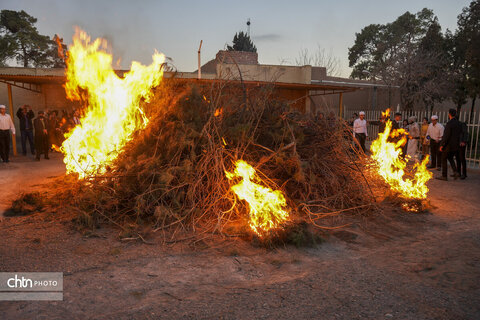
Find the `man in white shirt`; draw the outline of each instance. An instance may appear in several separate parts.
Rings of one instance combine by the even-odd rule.
[[[10,130],[15,138],[15,128],[12,120],[9,114],[6,114],[6,109],[5,105],[0,105],[0,156],[4,163],[9,163],[10,141]]]
[[[440,154],[439,149],[440,143],[442,139],[444,131],[444,128],[442,124],[438,123],[438,115],[432,115],[431,120],[432,121],[429,126],[427,130],[426,137],[430,142],[430,146],[431,162],[429,168],[441,167]]]
[[[358,141],[364,153],[366,151],[365,144],[366,137],[368,136],[367,129],[367,121],[363,118],[365,118],[365,112],[361,111],[359,114],[359,118],[354,121],[353,128],[353,132],[354,136]]]

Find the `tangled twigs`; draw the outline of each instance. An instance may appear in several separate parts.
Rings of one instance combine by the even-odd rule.
[[[332,226],[321,226],[318,221],[335,215],[359,213],[370,208],[368,179],[361,173],[366,162],[353,150],[351,138],[342,122],[316,122],[294,110],[284,101],[273,99],[272,86],[250,88],[246,91],[226,81],[203,87],[190,87],[170,79],[157,89],[154,99],[142,106],[149,119],[148,128],[138,132],[120,153],[108,171],[84,181],[69,180],[62,191],[64,196],[54,196],[60,206],[66,202],[78,208],[89,221],[104,221],[116,225],[127,233],[133,224],[140,229],[149,224],[154,233],[161,231],[166,243],[195,238],[184,234],[248,234],[248,205],[243,201],[239,201],[230,189],[230,182],[224,174],[231,171],[234,161],[243,159],[257,169],[264,185],[282,191],[287,201],[292,221],[304,221],[320,228],[339,228]],[[145,240],[141,232],[124,237]]]

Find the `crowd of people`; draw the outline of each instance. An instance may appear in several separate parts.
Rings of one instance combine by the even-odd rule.
[[[25,157],[27,154],[27,140],[31,154],[35,156],[35,161],[39,161],[42,154],[45,159],[49,159],[48,153],[54,151],[63,143],[65,133],[75,126],[81,123],[78,111],[70,113],[64,110],[60,117],[58,110],[44,111],[38,111],[36,117],[30,105],[22,105],[18,110],[16,114],[19,120],[20,128],[22,152]],[[3,162],[9,163],[10,137],[10,132],[15,135],[15,128],[12,118],[6,113],[6,109],[4,105],[0,105],[0,155]]]
[[[467,178],[466,161],[466,148],[469,136],[466,123],[458,120],[456,109],[450,109],[448,114],[449,120],[445,126],[438,122],[438,115],[432,115],[430,124],[427,118],[423,118],[422,123],[418,124],[416,116],[411,116],[406,119],[402,119],[402,114],[398,112],[394,114],[394,118],[392,121],[392,130],[397,129],[403,129],[403,134],[395,138],[388,138],[395,142],[400,140],[403,136],[407,138],[407,142],[402,148],[402,156],[414,161],[423,160],[426,155],[430,154],[430,162],[428,168],[432,169],[436,169],[442,173],[437,179],[444,180],[448,180],[448,162],[453,170],[451,177],[463,179]],[[365,142],[368,135],[367,128],[367,123],[364,112],[360,112],[359,115],[355,114],[349,123],[353,129],[353,135],[363,151],[366,153]],[[379,125],[379,132],[384,132],[387,119],[383,116],[378,120],[370,123]]]

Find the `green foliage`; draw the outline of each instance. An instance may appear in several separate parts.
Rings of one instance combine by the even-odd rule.
[[[253,52],[257,52],[257,48],[256,47],[253,43],[249,35],[245,33],[242,31],[238,32],[240,33],[236,33],[234,37],[232,46],[227,46],[228,51],[242,51]]]
[[[430,9],[424,9],[415,14],[407,12],[399,17],[395,21],[383,25],[379,24],[372,24],[363,28],[356,36],[355,44],[349,49],[349,64],[353,69],[350,77],[360,79],[369,79],[383,82],[388,85],[396,85],[400,87],[402,104],[405,109],[412,109],[416,104],[421,103],[427,108],[433,109],[434,104],[448,98],[452,100],[459,108],[465,103],[468,97],[472,98],[472,113],[475,99],[480,92],[480,0],[474,0],[462,12],[458,17],[457,29],[455,34],[448,30],[443,34],[437,18]]]
[[[438,36],[442,37],[436,17],[431,10],[425,8],[415,14],[407,12],[400,16],[395,21],[383,25],[375,24],[364,27],[361,32],[356,34],[355,44],[349,50],[349,66],[353,68],[351,77],[361,79],[373,79],[378,80],[388,85],[400,85],[402,104],[407,109],[412,109],[415,102],[419,100],[419,95],[423,94],[422,84],[418,82],[421,78],[425,79],[426,73],[424,68],[427,64],[436,69],[441,67],[433,64],[439,61],[438,57],[433,57],[428,49],[429,42],[434,43],[438,40]],[[424,55],[418,55],[423,43],[424,49]]]
[[[465,45],[458,35],[447,30],[445,37],[446,53],[453,86],[453,89],[450,95],[451,100],[457,105],[457,109],[460,109],[463,104],[467,102],[468,92],[466,86],[466,82],[467,78],[465,64]]]
[[[461,83],[470,97],[474,98],[480,94],[480,0],[475,0],[470,3],[469,7],[465,7],[462,12],[458,17],[457,27],[458,27],[457,31],[455,35],[457,47],[456,55],[458,70],[463,76]]]
[[[9,59],[14,59],[24,67],[34,66],[35,67],[64,67],[65,65],[62,58],[57,49],[57,44],[56,39],[63,41],[56,36],[51,40],[50,37],[39,34],[35,24],[38,20],[24,11],[1,10],[0,15],[0,65],[6,65]],[[66,46],[63,44],[63,53],[66,53]]]
[[[449,69],[448,48],[448,41],[441,31],[441,27],[436,19],[429,27],[424,37],[420,42],[418,50],[416,54],[414,63],[415,67],[413,74],[413,78],[410,82],[416,85],[410,94],[410,102],[413,106],[416,100],[421,100],[426,108],[430,106],[431,112],[435,102],[439,102],[450,96],[453,89],[453,76]]]

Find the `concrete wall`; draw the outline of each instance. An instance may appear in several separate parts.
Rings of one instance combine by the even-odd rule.
[[[217,77],[223,79],[229,79],[236,80],[240,79],[240,71],[243,80],[248,81],[255,81],[278,82],[304,84],[311,84],[311,66],[305,66],[301,67],[291,66],[267,65],[238,65],[233,64],[219,63],[217,66]]]
[[[258,53],[251,52],[237,51],[232,51],[220,50],[216,55],[215,59],[209,61],[203,65],[201,67],[202,74],[216,74],[216,68],[217,64],[221,63],[234,64],[245,65],[258,64]],[[195,74],[198,70],[194,71]]]
[[[308,97],[308,90],[301,90],[282,88],[276,88],[273,93],[273,97],[280,100],[290,103],[290,106],[304,113],[308,111],[310,104]]]
[[[326,79],[327,77],[326,67],[319,67],[313,66],[311,69],[311,79],[320,80]]]
[[[45,103],[45,107],[51,110],[55,110],[53,109],[60,110],[70,110],[76,105],[68,100],[66,96],[65,90],[62,85],[56,84],[43,84],[42,87],[42,92],[44,93]]]
[[[16,87],[12,86],[12,95],[14,107],[15,109],[16,107],[24,104],[35,105],[40,105],[42,108],[44,105],[43,93],[37,93]],[[3,104],[7,106],[7,112],[8,110],[8,97],[7,84],[0,82],[0,104]]]
[[[373,88],[369,87],[370,88],[365,88],[352,92],[343,93],[343,100],[344,112],[350,110],[385,110],[389,104],[389,94],[387,88],[377,88],[376,94]],[[339,107],[339,94],[327,95],[322,96],[316,95],[314,91],[310,92],[312,102],[311,105],[311,111],[315,113],[322,112],[326,114],[331,111],[338,115]],[[395,110],[400,103],[400,99],[398,90],[391,90],[391,96],[390,100],[392,109]],[[374,95],[376,95],[376,102],[374,105]]]

